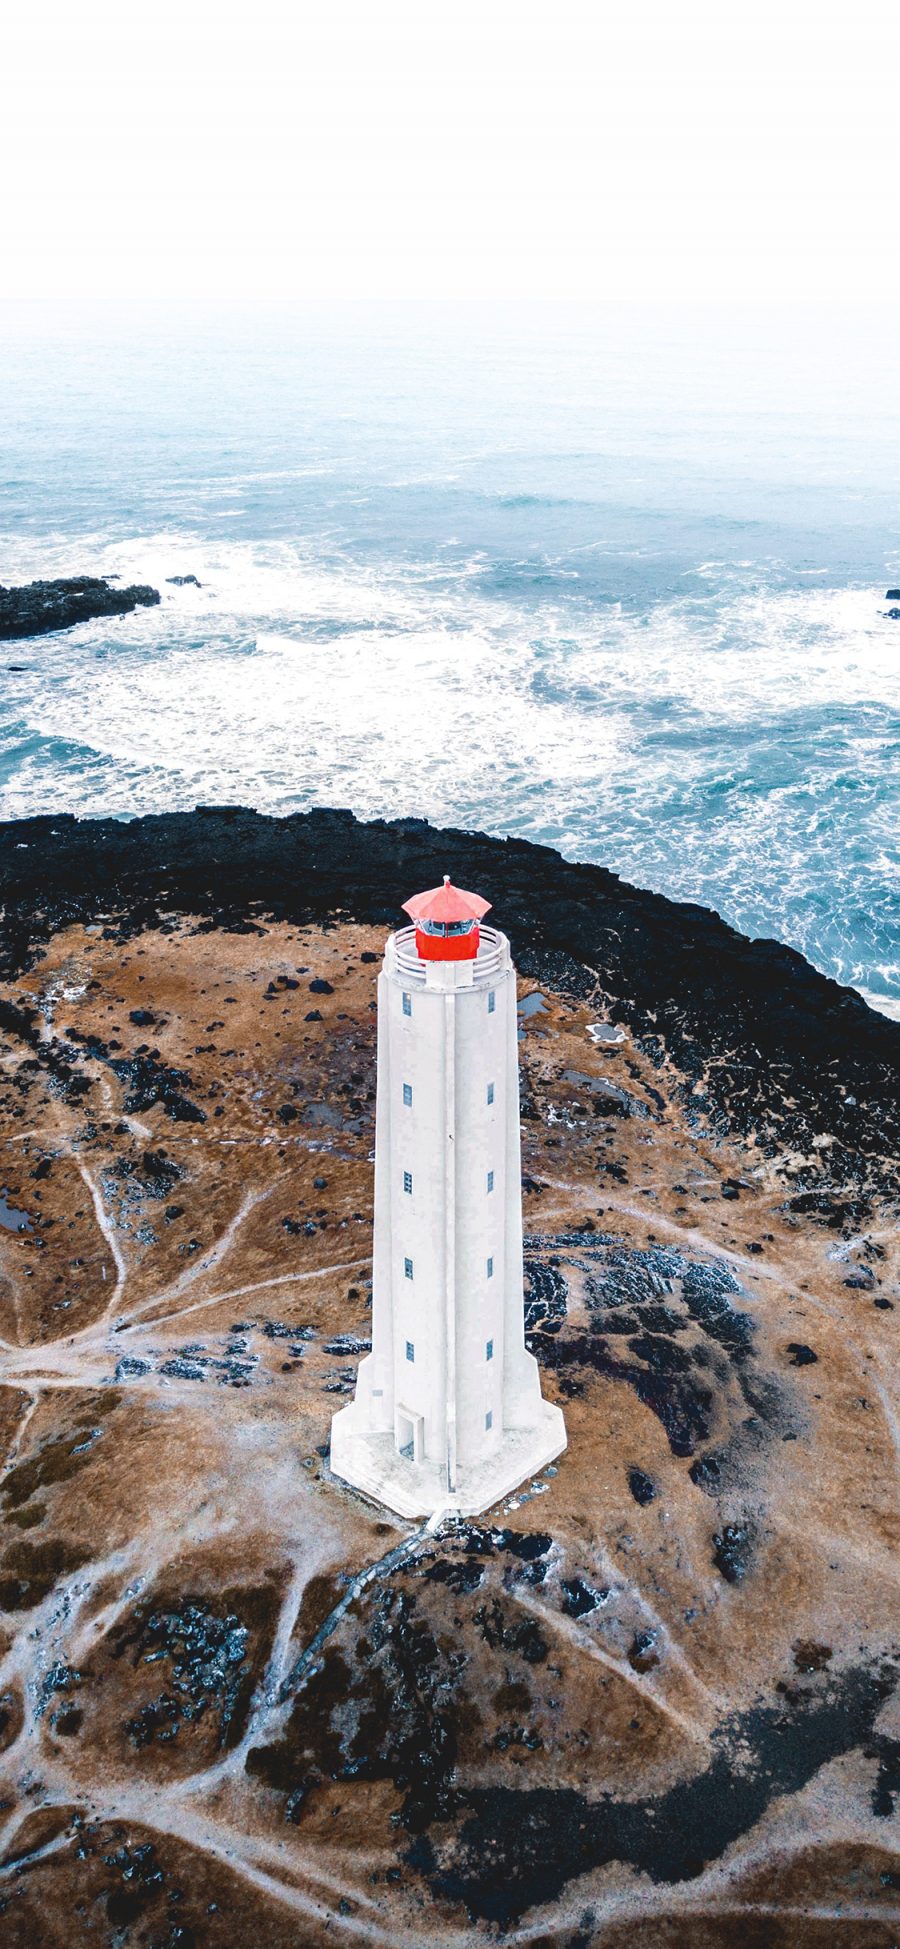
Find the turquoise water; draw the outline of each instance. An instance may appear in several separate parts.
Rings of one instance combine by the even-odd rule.
[[[267,317],[6,321],[0,406],[0,581],[87,571],[155,582],[162,608],[1,650],[0,812],[131,813],[231,799],[273,811],[342,803],[367,816],[411,814],[544,840],[674,896],[710,904],[748,933],[780,936],[887,1008],[900,1007],[897,844],[900,761],[900,624],[886,617],[885,588],[900,583],[900,401],[895,320],[809,315],[426,311],[422,309]],[[178,573],[198,576],[200,589],[168,584]]]

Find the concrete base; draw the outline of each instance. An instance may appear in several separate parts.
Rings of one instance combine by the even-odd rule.
[[[405,1518],[421,1518],[444,1509],[472,1518],[503,1499],[526,1480],[540,1472],[566,1448],[567,1440],[562,1411],[552,1403],[542,1402],[540,1420],[532,1428],[505,1432],[493,1454],[475,1467],[461,1470],[455,1496],[448,1496],[444,1471],[435,1463],[409,1461],[398,1453],[391,1434],[372,1434],[359,1429],[355,1401],[335,1415],[332,1424],[330,1466],[334,1475]]]

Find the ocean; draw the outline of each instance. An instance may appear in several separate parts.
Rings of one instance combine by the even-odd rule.
[[[841,313],[408,307],[267,313],[236,304],[217,313],[7,317],[0,326],[0,582],[77,573],[110,574],[160,587],[161,608],[3,647],[0,657],[0,813],[133,814],[228,800],[279,814],[317,804],[351,806],[362,817],[409,815],[543,841],[676,898],[710,905],[747,934],[780,937],[884,1010],[899,1015],[900,622],[887,616],[886,588],[900,583],[900,367],[896,321],[850,308]]]

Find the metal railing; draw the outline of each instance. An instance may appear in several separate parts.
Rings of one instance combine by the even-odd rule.
[[[508,944],[505,936],[494,928],[481,926],[478,952],[473,963],[473,982],[480,985],[499,977],[508,965]],[[397,931],[391,938],[394,962],[398,972],[412,984],[425,985],[428,965],[419,955],[415,945],[416,928],[409,926]]]

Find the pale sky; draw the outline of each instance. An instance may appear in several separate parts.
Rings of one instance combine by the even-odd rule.
[[[0,297],[375,298],[897,299],[900,295],[900,9],[863,0],[593,0],[321,0],[282,6],[270,0],[49,0],[5,9],[0,45],[2,71]]]

